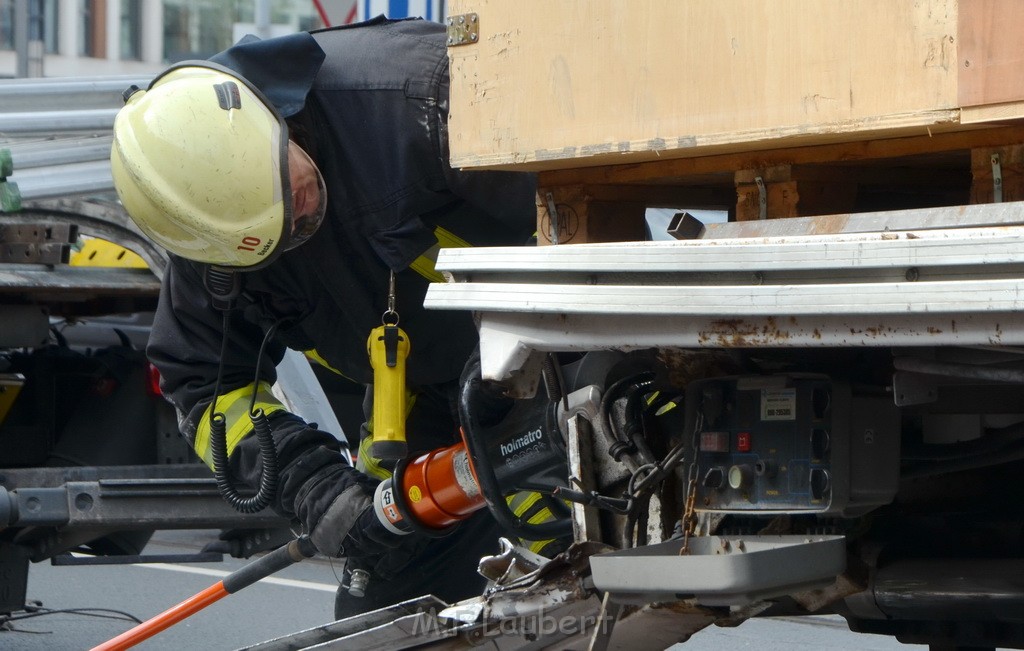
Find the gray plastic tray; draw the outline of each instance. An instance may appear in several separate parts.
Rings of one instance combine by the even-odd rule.
[[[591,565],[595,587],[620,598],[642,597],[646,600],[672,598],[696,598],[699,603],[718,606],[740,605],[829,583],[846,568],[845,536],[706,536],[690,538],[689,555],[679,555],[683,541],[675,540],[655,545],[591,556]]]

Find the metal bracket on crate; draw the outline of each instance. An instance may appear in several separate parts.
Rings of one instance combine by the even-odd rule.
[[[554,200],[552,192],[547,192],[546,197],[547,209],[549,214],[550,230],[550,235],[551,243],[555,245],[559,245],[559,228],[557,206]]]
[[[1001,203],[1003,200],[1003,187],[1001,169],[1001,161],[999,153],[991,154],[991,161],[993,180],[993,203]]]
[[[38,222],[18,222],[0,225],[0,263],[21,263],[54,265],[68,262],[70,255],[70,247],[77,240],[78,232],[77,225],[62,223],[42,221]]]
[[[447,43],[449,47],[472,44],[477,42],[479,38],[479,18],[477,13],[469,13],[467,14],[455,15],[447,18]]]
[[[767,219],[767,194],[765,185],[762,177],[758,176],[754,179],[758,190],[759,212],[759,220],[763,220]]]

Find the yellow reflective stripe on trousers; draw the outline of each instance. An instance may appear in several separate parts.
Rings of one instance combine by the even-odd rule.
[[[523,491],[507,497],[506,500],[510,509],[520,519],[524,518],[541,498],[541,493]],[[555,518],[550,509],[545,506],[525,519],[528,524],[537,524],[550,521]],[[541,553],[546,546],[554,541],[554,539],[547,539],[538,541],[522,541],[533,553]]]
[[[253,383],[219,396],[216,402],[217,410],[224,415],[227,428],[227,450],[229,455],[243,438],[252,431],[253,427],[248,414],[253,391]],[[201,419],[195,437],[194,448],[198,456],[213,470],[214,466],[210,442],[212,402]],[[271,384],[260,381],[255,403],[255,407],[263,410],[268,415],[284,409],[283,405],[271,392]]]
[[[435,270],[435,264],[438,252],[442,248],[461,248],[473,246],[470,243],[439,226],[433,230],[438,243],[416,259],[410,264],[410,268],[431,282],[445,282],[444,276]]]

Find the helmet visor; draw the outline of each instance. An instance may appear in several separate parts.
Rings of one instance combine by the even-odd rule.
[[[315,234],[322,223],[326,213],[327,195],[324,179],[316,165],[304,150],[293,142],[289,142],[289,159],[290,183],[292,195],[290,212],[292,228],[284,250],[291,250],[303,244]]]

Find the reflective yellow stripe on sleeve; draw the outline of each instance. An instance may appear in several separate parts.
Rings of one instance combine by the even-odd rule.
[[[470,243],[439,226],[433,230],[438,243],[416,259],[409,267],[431,282],[445,282],[445,278],[441,273],[436,271],[434,266],[438,252],[442,248],[461,248],[473,246]]]
[[[241,440],[254,429],[248,414],[254,385],[250,384],[217,397],[216,404],[218,411],[224,415],[227,426],[227,449],[229,456]],[[197,455],[212,469],[214,468],[211,444],[211,404],[202,417],[197,428],[194,446]],[[266,382],[260,382],[256,396],[255,407],[262,409],[266,416],[284,409],[283,405],[271,392],[271,385]]]
[[[363,437],[359,445],[359,449],[356,461],[356,469],[364,473],[383,480],[391,477],[393,472],[382,466],[379,459],[371,455],[370,448],[372,443],[373,423],[372,413],[366,423],[366,429],[372,435]],[[417,394],[406,389],[406,409],[405,418],[407,419],[416,401]]]
[[[356,460],[356,469],[366,474],[381,480],[385,480],[392,476],[392,472],[380,465],[380,460],[374,457],[370,453],[370,447],[372,444],[372,437],[368,436],[363,438],[360,442],[358,453]]]
[[[320,354],[316,349],[311,349],[309,350],[303,351],[303,355],[308,359],[336,374],[344,376],[344,374],[339,370],[330,365]]]

